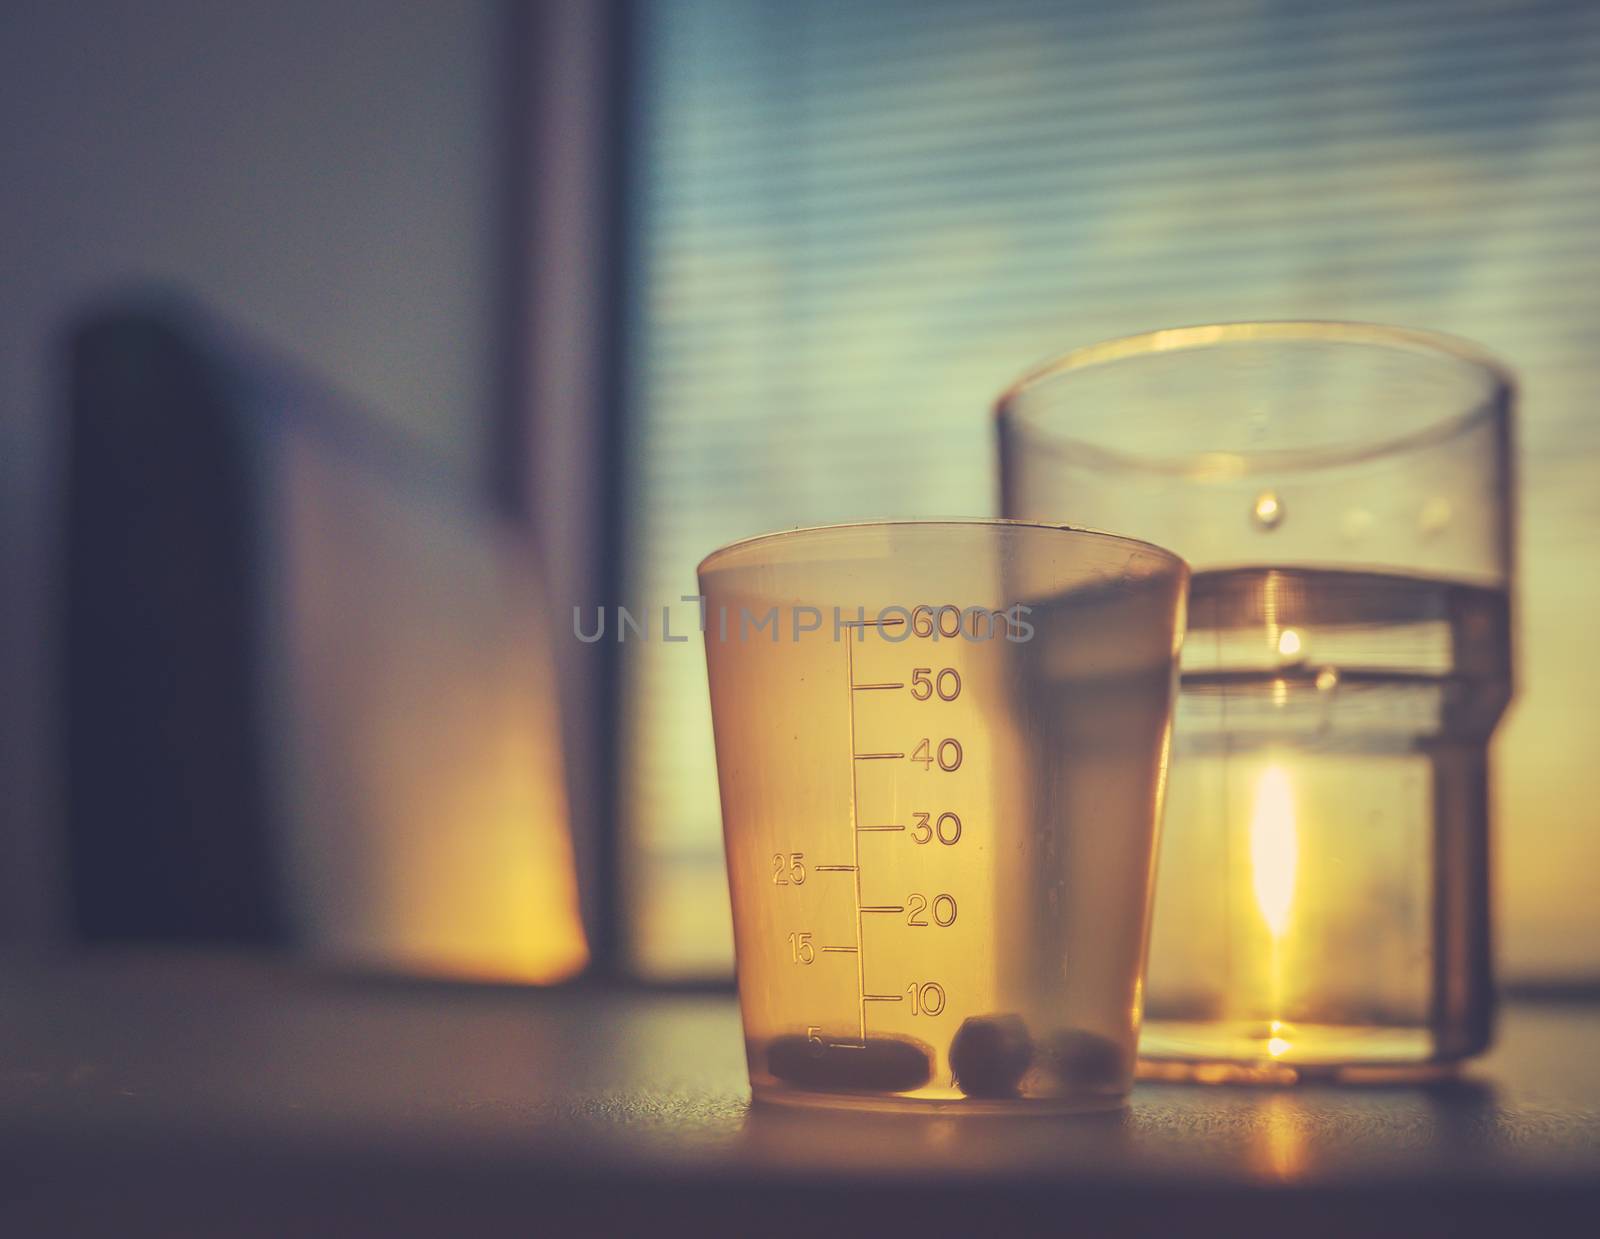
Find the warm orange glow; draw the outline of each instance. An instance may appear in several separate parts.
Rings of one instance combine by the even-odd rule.
[[[1260,1149],[1262,1168],[1281,1181],[1291,1181],[1301,1175],[1306,1159],[1304,1111],[1291,1096],[1278,1094],[1269,1098],[1264,1114],[1263,1141]]]
[[[1288,925],[1294,895],[1298,857],[1298,843],[1291,790],[1287,773],[1274,763],[1264,770],[1258,782],[1250,830],[1250,845],[1255,899],[1263,920],[1275,941],[1283,936]]]
[[[548,603],[522,535],[498,529],[492,538],[459,513],[405,495],[305,439],[289,438],[286,477],[287,670],[280,703],[287,729],[286,788],[295,921],[307,952],[340,965],[501,982],[551,983],[575,974],[588,961],[570,827]]]
[[[1293,628],[1283,629],[1278,639],[1278,653],[1284,657],[1294,657],[1301,652],[1302,644],[1301,639],[1297,631]]]

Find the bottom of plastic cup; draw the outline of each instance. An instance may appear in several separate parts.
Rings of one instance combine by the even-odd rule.
[[[847,1110],[871,1113],[891,1113],[947,1116],[960,1115],[976,1116],[1059,1115],[1093,1113],[1119,1110],[1127,1105],[1127,1093],[1087,1094],[1074,1098],[1048,1097],[926,1099],[904,1096],[825,1092],[778,1086],[753,1086],[753,1099],[757,1104],[812,1109]]]

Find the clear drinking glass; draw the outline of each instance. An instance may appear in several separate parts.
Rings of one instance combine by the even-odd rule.
[[[887,1107],[1095,1109],[1120,1104],[1132,1079],[1157,827],[1171,724],[1187,569],[1172,553],[1126,539],[1031,523],[967,521],[879,523],[793,531],[740,542],[708,556],[699,570],[741,1002],[753,1092],[762,1100]]]
[[[1462,342],[1428,333],[1367,325],[1311,322],[1240,324],[1161,331],[1073,352],[1022,380],[998,402],[1003,511],[1009,516],[1073,521],[1161,541],[1194,565],[1140,1056],[1197,1078],[1276,1078],[1449,1063],[1483,1050],[1491,1037],[1487,743],[1511,695],[1512,492],[1510,434],[1513,381],[1504,368]]]

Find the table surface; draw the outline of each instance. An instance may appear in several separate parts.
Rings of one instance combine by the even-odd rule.
[[[1600,1006],[1570,1001],[1509,1005],[1497,1049],[1461,1079],[1429,1087],[1223,1086],[1141,1083],[1125,1112],[1072,1118],[861,1115],[751,1107],[733,996],[580,987],[548,992],[332,976],[269,962],[209,957],[94,955],[65,960],[0,963],[0,1233],[276,1233],[321,1222],[333,1233],[551,1232],[776,1234],[1021,1232],[1264,1233],[1462,1233],[1600,1217]]]

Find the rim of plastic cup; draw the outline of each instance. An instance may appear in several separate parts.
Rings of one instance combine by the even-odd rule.
[[[1059,523],[1032,520],[1001,518],[905,518],[856,521],[798,527],[752,535],[721,546],[704,557],[697,566],[696,575],[715,569],[715,561],[762,543],[844,531],[908,527],[933,529],[978,527],[1000,529],[1010,528],[1029,529],[1060,533],[1142,549],[1175,565],[1186,575],[1191,571],[1188,562],[1172,550],[1144,540],[1099,530]]]
[[[1245,321],[1164,328],[1110,339],[1066,351],[1027,372],[1003,391],[993,404],[996,420],[1038,430],[1031,445],[1052,454],[1078,457],[1101,466],[1185,476],[1227,476],[1358,463],[1448,439],[1510,407],[1518,390],[1514,372],[1494,355],[1470,340],[1432,330],[1356,321],[1302,319]],[[1059,416],[1025,412],[1024,397],[1061,377],[1099,365],[1162,353],[1186,351],[1246,341],[1323,342],[1372,345],[1436,357],[1473,367],[1489,379],[1486,399],[1411,431],[1343,446],[1263,451],[1195,452],[1167,457],[1128,454],[1054,427]]]

